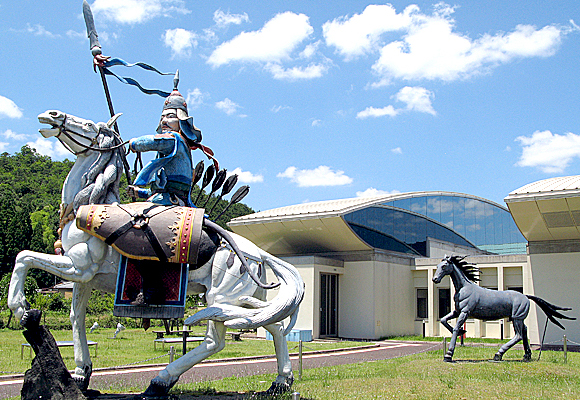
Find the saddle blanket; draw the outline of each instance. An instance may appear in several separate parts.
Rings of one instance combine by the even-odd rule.
[[[78,228],[104,241],[126,257],[139,260],[153,260],[174,263],[187,263],[196,264],[204,216],[204,209],[176,206],[167,206],[146,202],[139,202],[126,204],[88,205],[79,207],[76,218],[76,224]]]

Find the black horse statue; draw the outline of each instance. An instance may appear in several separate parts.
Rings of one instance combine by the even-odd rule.
[[[475,266],[464,261],[465,257],[455,256],[445,256],[439,264],[433,278],[433,282],[439,284],[444,276],[450,275],[455,289],[455,294],[454,298],[455,308],[451,313],[441,318],[441,322],[452,334],[448,349],[443,361],[451,362],[454,353],[457,337],[462,335],[466,332],[461,328],[468,317],[484,320],[497,320],[503,318],[509,318],[513,323],[515,334],[513,338],[502,346],[494,356],[494,361],[500,361],[504,353],[522,339],[525,353],[523,361],[531,361],[531,351],[527,334],[527,328],[524,321],[528,314],[530,306],[530,298],[543,310],[549,320],[562,329],[566,329],[556,318],[575,320],[575,318],[563,315],[558,310],[568,311],[572,309],[553,305],[542,299],[531,295],[527,295],[511,290],[499,291],[481,287],[474,282],[479,281],[479,271]],[[447,320],[457,318],[456,327],[452,328]]]

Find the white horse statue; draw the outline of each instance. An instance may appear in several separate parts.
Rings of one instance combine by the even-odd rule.
[[[63,279],[74,282],[73,296],[70,317],[72,325],[76,368],[73,377],[84,391],[88,388],[92,367],[86,335],[86,306],[92,290],[96,289],[114,293],[120,258],[119,252],[99,239],[79,229],[74,222],[75,212],[82,204],[111,204],[119,201],[119,183],[123,170],[122,152],[124,148],[117,134],[110,129],[118,115],[106,123],[97,123],[53,110],[38,115],[39,122],[50,125],[49,129],[40,129],[40,133],[46,138],[54,136],[76,156],[76,160],[62,187],[61,222],[63,255],[52,255],[23,250],[17,257],[9,288],[8,305],[18,318],[25,319],[30,306],[24,295],[24,282],[29,268],[44,270]],[[209,307],[185,319],[185,325],[192,325],[202,320],[208,320],[205,340],[197,347],[168,365],[151,382],[144,395],[153,397],[166,395],[182,374],[198,363],[224,348],[226,328],[249,329],[264,327],[273,337],[278,366],[278,375],[268,392],[280,392],[291,388],[293,377],[285,335],[292,329],[296,320],[299,306],[304,294],[304,283],[295,267],[269,254],[241,236],[230,233],[230,240],[236,242],[214,247],[212,253],[200,267],[189,272],[187,294],[205,294]],[[261,265],[269,266],[279,282],[278,294],[271,301],[266,301],[266,289],[273,286],[264,285],[265,273],[259,279]],[[231,247],[240,249],[245,257],[231,259]],[[289,318],[287,326],[282,322]]]

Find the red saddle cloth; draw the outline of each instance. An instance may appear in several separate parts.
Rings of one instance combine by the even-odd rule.
[[[204,209],[176,206],[165,206],[147,202],[105,205],[87,205],[79,207],[76,218],[76,224],[78,228],[104,241],[112,246],[120,253],[129,258],[139,260],[153,260],[174,263],[187,263],[196,264],[204,216]]]

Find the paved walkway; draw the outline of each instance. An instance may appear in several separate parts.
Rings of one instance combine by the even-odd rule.
[[[309,369],[327,366],[348,364],[396,358],[435,349],[441,348],[441,343],[433,342],[424,342],[420,343],[384,341],[372,346],[328,352],[304,352],[303,357],[303,369]],[[273,356],[266,358],[246,358],[223,361],[205,362],[198,364],[181,376],[179,383],[192,383],[215,380],[233,376],[243,376],[256,375],[276,372],[276,360]],[[111,387],[129,386],[146,389],[150,381],[160,370],[164,369],[166,364],[111,370],[103,370],[95,371],[91,378],[90,388],[106,393]],[[0,399],[20,395],[23,379],[19,378],[11,380],[0,380]],[[299,374],[299,365],[298,356],[291,357],[295,379]],[[305,348],[309,344],[305,343]]]

